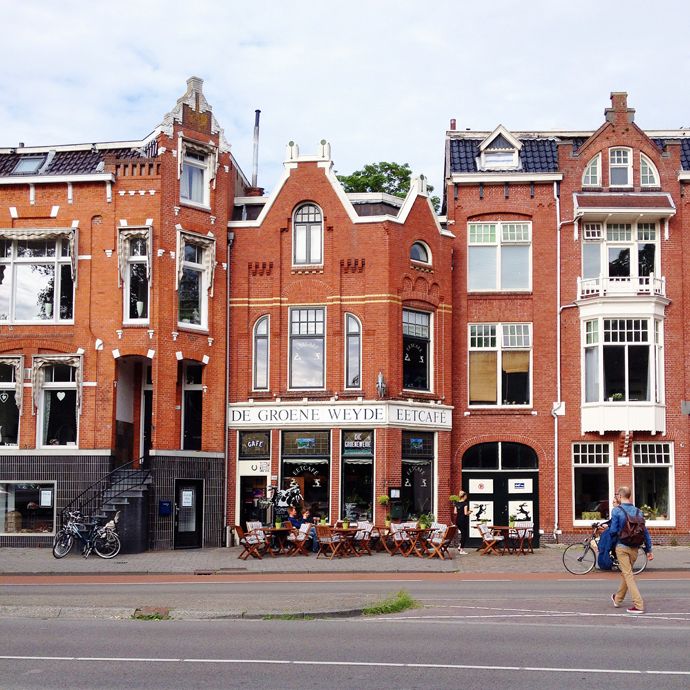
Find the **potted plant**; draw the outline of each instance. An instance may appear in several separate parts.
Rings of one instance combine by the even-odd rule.
[[[390,504],[390,497],[386,494],[382,494],[377,497],[377,503],[382,506],[386,509],[385,520],[385,525],[387,528],[390,527],[390,517],[388,513],[388,507]]]
[[[514,527],[514,526],[516,519],[516,515],[512,514],[510,515],[509,516],[509,527]]]
[[[343,518],[342,523],[342,525],[344,529],[348,529],[349,527],[349,519],[347,518]]]
[[[422,513],[420,516],[418,521],[420,529],[426,529],[430,527],[433,522],[434,522],[435,518],[434,514],[430,513]]]
[[[276,529],[280,529],[282,527],[282,523],[280,519],[275,519],[274,523]]]
[[[323,525],[327,525],[327,518],[326,516],[322,516],[320,519],[320,524]]]
[[[617,392],[612,394],[612,401],[621,401],[625,398],[624,397],[623,393]]]
[[[460,501],[460,496],[458,495],[453,494],[449,496],[449,499],[450,503],[455,504],[459,503]]]

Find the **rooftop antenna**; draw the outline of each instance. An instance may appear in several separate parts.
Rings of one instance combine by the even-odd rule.
[[[252,176],[252,187],[256,187],[258,179],[258,156],[259,134],[259,124],[261,111],[258,108],[255,112],[255,119],[253,141],[253,153]]]

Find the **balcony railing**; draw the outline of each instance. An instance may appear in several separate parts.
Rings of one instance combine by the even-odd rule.
[[[665,285],[665,278],[657,278],[653,273],[648,276],[630,277],[609,277],[603,276],[585,279],[578,277],[577,281],[578,287],[578,299],[583,299],[594,297],[639,295],[646,296],[666,296]]]

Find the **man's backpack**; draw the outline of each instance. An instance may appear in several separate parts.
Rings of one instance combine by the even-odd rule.
[[[632,547],[641,547],[645,542],[645,519],[641,511],[637,509],[635,515],[631,515],[621,507],[625,514],[626,521],[619,534],[619,541],[624,545]]]

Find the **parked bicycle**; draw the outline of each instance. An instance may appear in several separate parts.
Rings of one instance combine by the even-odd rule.
[[[570,573],[578,575],[583,575],[592,571],[597,563],[599,537],[602,531],[608,526],[608,522],[593,522],[591,535],[586,537],[582,543],[576,543],[567,547],[563,553],[563,564]],[[646,551],[640,547],[637,558],[633,567],[633,573],[637,574],[644,571],[648,563]],[[613,568],[618,569],[619,565],[614,552],[611,552]]]
[[[82,545],[82,555],[87,559],[93,550],[100,558],[111,559],[118,555],[121,548],[121,544],[117,529],[120,512],[118,511],[113,518],[103,525],[97,520],[90,522],[78,511],[68,511],[66,524],[59,530],[55,536],[52,550],[54,557],[59,559],[65,557],[71,550],[76,540]]]

